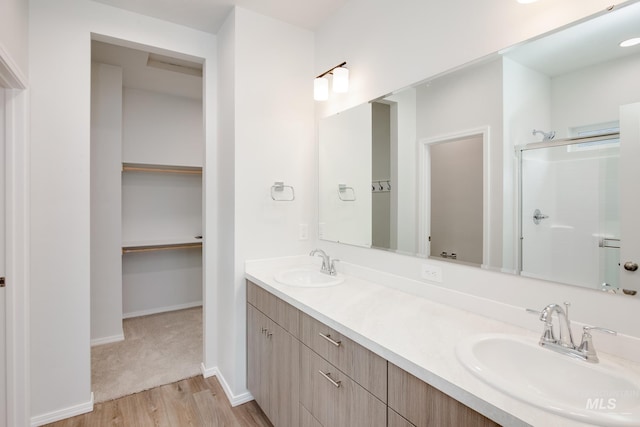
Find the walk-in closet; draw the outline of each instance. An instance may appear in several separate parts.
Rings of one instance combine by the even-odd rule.
[[[202,89],[202,64],[191,58],[147,48],[124,46],[93,40],[92,44],[91,111],[91,309],[92,383],[96,403],[199,374],[202,360],[202,259],[203,161],[204,143]]]

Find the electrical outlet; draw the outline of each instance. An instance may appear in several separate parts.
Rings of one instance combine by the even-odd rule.
[[[441,267],[431,264],[422,264],[422,268],[421,275],[422,278],[433,282],[442,283],[443,280],[442,269]]]
[[[305,224],[299,224],[299,240],[308,240],[308,224],[304,223]]]

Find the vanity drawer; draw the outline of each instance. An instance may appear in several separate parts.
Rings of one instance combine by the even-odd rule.
[[[304,345],[301,345],[300,399],[301,409],[307,409],[309,414],[302,413],[302,420],[307,419],[310,425],[316,427],[385,427],[387,423],[387,405],[370,393],[341,371]]]
[[[386,403],[387,399],[387,361],[379,356],[304,313],[300,313],[301,318],[300,327],[300,340],[310,348],[350,377],[363,387],[372,393],[379,399]]]
[[[499,425],[468,407],[389,362],[388,370],[389,376],[389,407],[417,427],[445,427],[454,426],[477,427],[494,427]]]
[[[253,283],[247,280],[247,302],[255,307],[286,330],[296,338],[299,336],[299,311],[294,307],[272,294]]]

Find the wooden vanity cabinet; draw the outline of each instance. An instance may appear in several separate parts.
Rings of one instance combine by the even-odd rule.
[[[396,366],[357,343],[288,304],[255,284],[247,280],[247,381],[250,392],[275,427],[447,427],[454,426],[477,427],[493,427],[497,424]]]
[[[299,427],[299,388],[300,342],[273,318],[279,318],[281,322],[296,330],[298,311],[269,293],[248,282],[247,327],[247,376],[248,388],[261,408],[274,425],[278,427]],[[262,308],[265,312],[256,307],[252,302]]]
[[[389,416],[389,426],[398,427],[414,426],[419,427],[447,427],[454,426],[477,427],[494,427],[500,425],[447,395],[391,363],[388,363],[388,398],[389,412],[395,411],[394,416]]]

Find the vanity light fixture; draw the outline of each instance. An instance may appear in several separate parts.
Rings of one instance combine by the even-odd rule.
[[[629,47],[634,46],[640,44],[640,37],[634,37],[636,38],[631,38],[623,41],[618,45],[621,47]]]
[[[325,77],[318,77],[314,79],[314,100],[319,101],[324,101],[328,99],[329,89],[329,80]]]
[[[333,78],[332,87],[333,92],[340,93],[344,93],[348,91],[349,83],[349,70],[345,68],[346,62],[342,62],[341,64],[337,65],[317,76],[314,80],[314,100],[323,101],[328,99],[329,91],[329,81],[327,75],[332,74]]]
[[[332,88],[334,92],[339,93],[345,93],[348,91],[349,83],[349,70],[344,67],[338,67],[333,70],[333,83]]]

